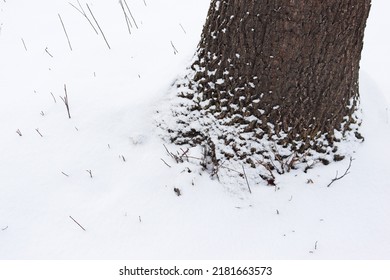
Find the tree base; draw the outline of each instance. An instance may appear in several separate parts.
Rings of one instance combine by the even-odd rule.
[[[354,153],[359,142],[365,141],[358,130],[361,124],[359,114],[361,110],[356,110],[352,116],[348,116],[347,120],[354,120],[341,124],[342,131],[335,130],[333,140],[329,142],[325,134],[318,134],[315,139],[309,141],[289,140],[286,133],[273,130],[271,125],[267,132],[255,126],[256,120],[253,116],[234,115],[230,117],[221,118],[203,101],[194,78],[196,74],[194,70],[188,68],[186,75],[175,82],[172,87],[166,107],[158,111],[157,124],[161,130],[160,135],[167,141],[180,145],[198,146],[202,148],[202,166],[209,171],[212,176],[221,179],[220,177],[243,176],[245,168],[251,180],[257,182],[264,181],[269,185],[275,184],[275,176],[283,174],[292,170],[301,170],[305,172],[320,163],[326,165],[334,161],[340,161]]]

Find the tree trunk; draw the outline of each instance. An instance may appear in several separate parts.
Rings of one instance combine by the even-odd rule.
[[[293,152],[301,155],[315,151],[333,156],[337,151],[337,144],[348,131],[361,140],[354,114],[358,107],[359,93],[358,85],[359,65],[363,43],[364,30],[370,7],[370,0],[312,0],[308,1],[286,0],[261,1],[257,0],[212,0],[195,61],[191,67],[192,71],[185,82],[178,82],[179,96],[192,100],[194,105],[189,107],[188,112],[197,111],[203,116],[212,116],[219,124],[237,128],[236,136],[260,143],[266,139]],[[230,146],[235,153],[221,152],[228,157],[236,157],[244,159],[251,155],[262,153],[258,147],[244,144],[236,145],[236,140],[230,141],[226,130],[217,137],[224,140],[225,145]],[[188,123],[187,127],[174,136],[173,141],[193,144],[207,140],[208,136],[200,129],[195,128]],[[253,159],[249,159],[248,163],[254,164]],[[240,137],[249,133],[250,137]]]

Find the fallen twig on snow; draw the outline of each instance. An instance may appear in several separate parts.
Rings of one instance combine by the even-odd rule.
[[[170,41],[172,48],[173,46],[173,48],[175,56],[178,52],[178,51],[174,45],[172,41]]]
[[[63,29],[67,39],[68,43],[69,46],[71,51],[72,51],[72,48],[69,37],[66,30],[65,26],[59,13],[58,16],[62,25]]]
[[[71,118],[69,106],[69,102],[67,93],[66,84],[64,84],[65,97],[60,96],[62,97],[60,97],[64,103],[66,107],[69,119]]]
[[[138,29],[138,26],[132,14],[126,1],[127,0],[124,0],[124,2],[129,13],[137,29]],[[146,3],[145,4],[146,6]]]
[[[127,14],[123,5],[122,1],[120,0],[119,3],[121,7],[124,14],[128,30],[129,34],[131,34],[131,29],[132,25],[130,20]]]
[[[86,19],[94,30],[96,34],[100,34],[98,32],[88,17],[81,5],[79,1],[77,1],[79,5],[80,9],[76,7],[76,6],[69,2],[69,4],[85,17]]]
[[[164,161],[162,162],[166,164],[164,165],[167,165],[170,169],[171,167],[166,161],[161,158],[160,157],[161,161]]]
[[[48,50],[48,46],[47,48],[46,46],[45,51],[52,59],[53,57],[53,56]]]
[[[94,15],[88,4],[86,4],[87,7],[89,11],[92,16],[92,17],[97,25],[97,26],[101,33],[109,49],[111,49],[111,48],[101,28]]]
[[[243,172],[248,188],[249,191],[252,195],[252,192],[249,184],[245,170],[243,164],[242,166]]]
[[[43,136],[37,127],[36,129],[35,129],[40,136],[43,137]]]
[[[52,96],[55,103],[56,103],[56,99],[53,94],[54,93],[50,92],[51,96]]]
[[[82,226],[71,216],[69,216],[79,227],[85,231],[87,230]]]
[[[187,34],[186,30],[184,28],[181,23],[179,25],[185,34]]]
[[[90,176],[90,178],[93,178],[92,171],[90,170],[86,170],[86,172],[88,172]]]
[[[341,179],[350,173],[349,172],[349,171],[351,167],[352,163],[353,160],[355,160],[351,157],[350,156],[350,160],[348,168],[346,170],[342,176],[338,177],[338,170],[336,173],[335,179],[334,177],[331,182],[326,186],[329,187],[336,181]]]
[[[27,51],[27,48],[25,42],[23,38],[21,38],[21,40],[23,44],[25,51]]]

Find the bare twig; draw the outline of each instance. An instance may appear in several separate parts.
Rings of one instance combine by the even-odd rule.
[[[69,175],[63,172],[61,172],[64,176],[69,177]]]
[[[187,34],[186,30],[184,28],[181,23],[179,24],[184,33]]]
[[[100,34],[98,32],[92,23],[82,7],[79,1],[77,1],[80,8],[80,9],[76,7],[76,6],[69,2],[69,4],[85,17],[86,19],[94,30],[96,34]]]
[[[85,13],[83,13],[81,5],[80,4],[78,0],[78,3],[80,7],[80,9],[78,8],[73,4],[69,2],[68,3],[80,13],[84,16],[85,16]]]
[[[173,158],[176,162],[177,163],[183,163],[185,158],[188,162],[188,155],[189,149],[185,150],[181,149],[182,153],[181,155],[178,151],[177,154],[177,155],[169,151],[167,147],[163,144],[164,147],[168,155]]]
[[[326,186],[329,187],[336,181],[341,179],[350,173],[349,171],[351,167],[352,163],[353,160],[355,160],[351,157],[350,156],[350,160],[348,168],[346,170],[342,176],[338,177],[338,172],[336,172],[336,174],[335,178],[333,178],[331,182]]]
[[[137,29],[138,29],[138,26],[130,10],[126,0],[124,0],[124,2],[131,17]],[[145,4],[146,6],[146,3]]]
[[[71,51],[72,51],[72,47],[70,42],[69,37],[66,30],[65,26],[59,13],[58,16],[60,20],[65,34],[67,39],[68,43],[69,46]]]
[[[21,40],[23,44],[25,50],[27,51],[27,48],[25,42],[23,38],[21,38]]]
[[[242,165],[243,172],[248,188],[249,192],[252,194],[252,192],[248,181],[244,166]]]
[[[18,130],[17,128],[16,133],[20,136],[22,136],[22,134],[19,128]]]
[[[40,136],[43,137],[43,136],[39,130],[38,128],[36,129],[35,129]]]
[[[93,178],[92,171],[90,170],[86,170],[86,172],[88,172],[90,176],[90,178]]]
[[[82,226],[71,216],[69,216],[79,227],[85,231],[87,230]]]
[[[50,92],[51,96],[52,96],[55,103],[56,103],[56,99],[53,94],[54,93]]]
[[[53,56],[48,50],[48,46],[47,48],[46,46],[45,51],[52,59],[53,57]]]
[[[6,228],[2,228],[2,231],[4,231],[8,229],[8,226],[4,227]]]
[[[87,7],[94,20],[97,25],[97,26],[101,33],[109,49],[111,49],[111,48],[101,28],[94,15],[91,9],[87,3],[86,5]]]
[[[173,46],[173,48],[175,56],[178,52],[178,51],[174,45],[172,41],[170,41],[171,43],[172,48]]]
[[[166,164],[164,165],[167,165],[170,169],[171,167],[166,161],[161,158],[160,157],[161,161],[164,161],[162,162]]]
[[[128,17],[122,2],[122,0],[120,0],[119,3],[121,7],[124,14],[128,30],[129,34],[131,34],[131,29],[132,25],[130,20],[129,17]]]
[[[69,120],[71,118],[69,106],[69,102],[67,92],[66,84],[64,84],[65,97],[64,95],[64,97],[60,96],[60,97],[64,103],[66,107],[68,115]]]

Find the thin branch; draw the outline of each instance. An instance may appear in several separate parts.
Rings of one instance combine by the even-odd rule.
[[[131,17],[132,18],[135,25],[138,30],[138,26],[132,14],[126,1],[127,0],[124,0],[124,2]],[[146,3],[145,4],[146,6]]]
[[[52,59],[53,57],[53,56],[48,50],[48,46],[47,48],[46,46],[45,51]]]
[[[111,49],[111,48],[101,28],[94,15],[88,4],[86,4],[87,7],[94,20],[102,35],[109,49]]]
[[[173,46],[173,48],[175,56],[178,52],[178,51],[174,45],[172,41],[170,41],[171,43],[172,48]]]
[[[242,165],[243,172],[248,188],[249,192],[252,194],[252,192],[248,181],[244,166]]]
[[[331,182],[326,186],[329,187],[334,183],[334,182],[339,180],[341,179],[350,173],[349,171],[351,167],[352,163],[353,160],[355,160],[351,157],[350,156],[350,160],[348,168],[346,170],[342,176],[338,177],[338,172],[336,172],[336,174],[335,178],[333,178]]]
[[[68,3],[80,13],[84,16],[85,16],[85,12],[84,14],[83,11],[78,8],[74,5],[72,3],[68,2]],[[79,5],[80,7],[80,2]]]
[[[55,103],[56,103],[56,99],[53,94],[54,93],[50,92],[51,96],[52,96]]]
[[[27,48],[25,42],[23,38],[21,38],[21,40],[23,44],[25,50],[27,51]]]
[[[81,5],[79,1],[77,1],[80,7],[80,9],[76,7],[76,6],[69,2],[70,5],[74,8],[81,14],[84,16],[94,30],[96,34],[100,34],[98,32],[88,17]]]
[[[90,176],[90,178],[93,178],[92,171],[90,170],[86,170],[86,172],[88,172]]]
[[[187,153],[189,152],[189,149],[185,150],[181,149],[182,150],[182,154],[181,155],[178,151],[177,154],[177,155],[169,151],[167,147],[166,147],[164,143],[163,145],[168,155],[173,158],[176,162],[177,163],[183,163],[185,158],[188,162],[188,157]]]
[[[87,230],[82,226],[71,216],[69,216],[79,227],[85,231]]]
[[[36,129],[35,129],[40,136],[43,137],[43,136],[37,127]]]
[[[164,161],[162,162],[166,164],[164,165],[167,165],[170,169],[171,167],[166,161],[161,158],[160,157],[161,161]]]
[[[64,103],[66,107],[69,119],[71,119],[70,111],[69,106],[68,96],[67,93],[66,84],[64,84],[65,97],[60,96],[60,97]]]
[[[71,51],[72,51],[72,47],[70,42],[69,37],[66,30],[65,26],[59,13],[58,16],[60,20],[65,34],[67,39],[68,43],[69,46]]]
[[[184,33],[187,34],[186,30],[184,28],[181,23],[179,24]]]
[[[124,7],[122,1],[119,1],[119,3],[121,7],[124,14],[128,30],[129,34],[131,34],[131,27],[132,27],[129,17],[127,15]]]

